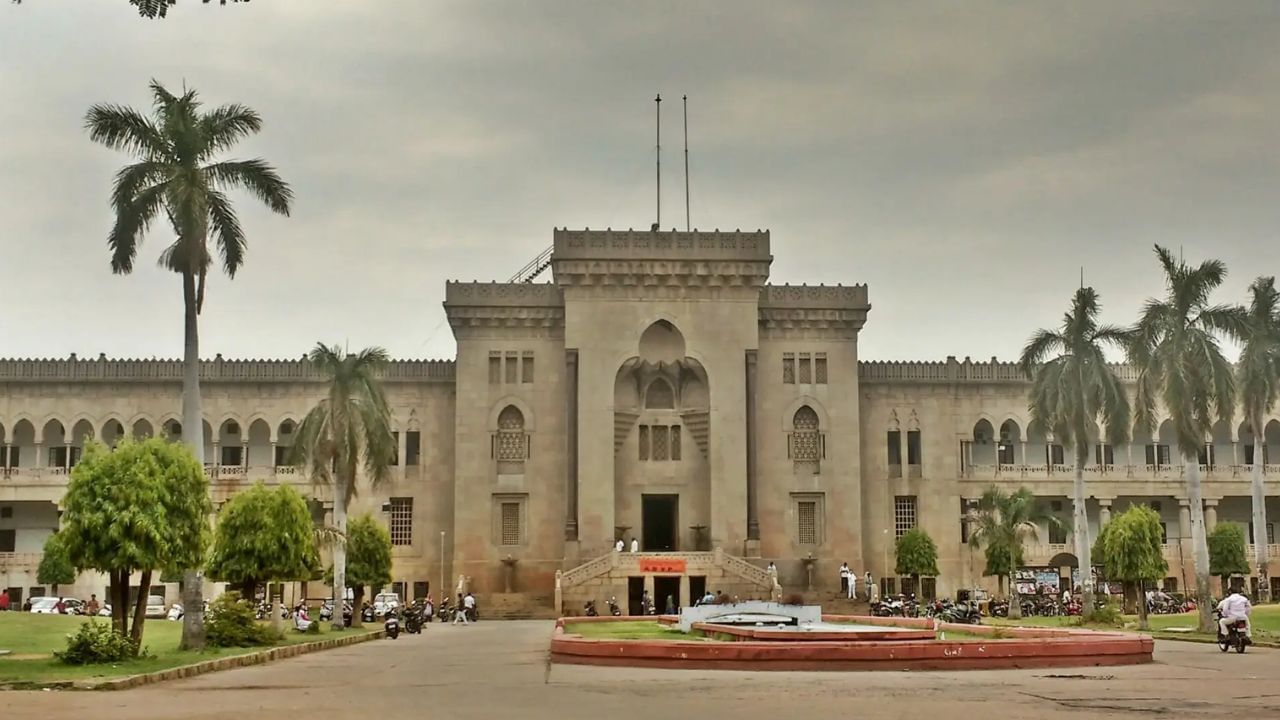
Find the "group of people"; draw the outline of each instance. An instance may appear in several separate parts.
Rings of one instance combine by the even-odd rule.
[[[858,572],[851,569],[847,562],[843,562],[839,569],[841,592],[845,594],[846,598],[852,600],[858,599],[859,595],[858,590],[860,580],[865,588],[865,598],[869,601],[874,600],[876,593],[876,587],[874,583],[872,574],[868,571],[860,578]]]
[[[63,597],[58,597],[53,609],[56,614],[73,614],[77,612],[91,616],[96,616],[101,608],[100,604],[94,593],[85,604],[81,610],[75,610],[66,602],[67,598]],[[7,589],[0,589],[0,612],[12,610],[12,599]],[[22,613],[31,611],[33,604],[33,599],[29,597],[20,606]]]
[[[614,548],[616,552],[624,552],[629,546],[630,552],[634,553],[639,552],[639,540],[633,537],[630,541],[629,544],[620,538],[616,540]]]

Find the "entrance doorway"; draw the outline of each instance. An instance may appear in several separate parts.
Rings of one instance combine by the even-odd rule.
[[[643,616],[645,613],[643,605],[644,577],[637,577],[633,576],[628,578],[627,611],[627,615],[634,616]]]
[[[675,551],[677,547],[678,505],[678,494],[643,494],[642,499],[642,537],[643,549],[650,552],[661,551]]]
[[[690,576],[689,580],[690,586],[690,604],[697,604],[706,593],[706,576]]]
[[[659,613],[665,614],[668,609],[668,597],[672,598],[671,602],[678,610],[680,599],[680,576],[654,576],[654,603]]]

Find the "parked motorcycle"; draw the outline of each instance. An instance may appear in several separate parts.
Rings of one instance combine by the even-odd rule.
[[[175,603],[169,609],[166,616],[167,620],[174,621],[182,620],[184,613],[183,605]]]
[[[387,637],[394,640],[398,637],[400,630],[400,623],[395,610],[389,610],[384,617],[384,629]]]
[[[1220,624],[1218,625],[1217,636],[1217,643],[1221,652],[1225,653],[1233,647],[1239,655],[1246,651],[1246,647],[1253,643],[1246,634],[1247,620],[1240,619],[1228,624],[1228,635],[1222,635]],[[1216,620],[1221,620],[1221,613],[1216,608],[1213,613]]]
[[[588,600],[584,606],[584,615],[588,617],[597,617],[599,614],[596,608],[595,601],[593,600]]]
[[[322,604],[319,610],[319,619],[322,621],[328,621],[332,619],[333,615],[333,605],[331,600],[325,600]]]
[[[375,619],[375,613],[373,607],[366,603],[361,612],[361,618],[362,622],[373,622]]]
[[[616,602],[616,598],[611,597],[608,603],[611,616],[621,616],[622,612],[620,608]]]
[[[422,632],[423,622],[421,609],[416,605],[406,610],[404,614],[404,627],[406,633],[413,634],[419,634]],[[392,617],[392,613],[388,613],[388,617]]]

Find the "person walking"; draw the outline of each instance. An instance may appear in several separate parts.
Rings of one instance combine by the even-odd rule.
[[[848,589],[847,599],[852,600],[856,600],[858,596],[857,588],[859,575],[856,571],[850,569],[848,577]]]
[[[100,608],[100,604],[96,597],[96,594],[91,594],[90,599],[86,605],[86,615],[93,617],[97,616]]]
[[[872,574],[867,570],[864,577],[867,596],[869,601],[873,599],[874,585]]]
[[[477,601],[472,593],[468,591],[463,599],[463,605],[464,613],[470,622],[478,622],[477,605]]]
[[[453,616],[452,626],[460,623],[464,625],[470,625],[469,620],[467,616],[467,612],[464,605],[465,601],[462,595],[458,594],[456,607]]]
[[[7,589],[0,590],[0,612],[10,610],[10,597]]]
[[[637,539],[633,537],[630,543],[630,552],[635,553],[639,551],[639,543]]]
[[[839,569],[841,594],[851,597],[850,592],[850,569],[847,562],[843,562]]]

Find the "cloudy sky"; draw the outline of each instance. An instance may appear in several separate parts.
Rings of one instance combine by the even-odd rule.
[[[30,0],[0,6],[0,356],[180,356],[180,282],[152,264],[167,238],[154,232],[132,277],[111,276],[106,247],[110,178],[126,157],[90,143],[82,129],[83,112],[96,101],[146,106],[148,79],[197,88],[208,103],[243,102],[262,113],[266,127],[235,154],[269,158],[297,191],[294,216],[281,219],[239,197],[250,246],[246,267],[233,281],[215,276],[202,322],[202,350],[237,357],[298,357],[316,340],[385,345],[398,357],[450,357],[454,346],[441,306],[445,279],[504,280],[548,244],[553,227],[647,227],[653,219],[653,95],[664,94],[666,227],[681,209],[678,97],[689,94],[694,226],[773,230],[773,282],[868,283],[874,308],[861,340],[864,359],[1012,358],[1032,329],[1056,322],[1083,272],[1102,295],[1108,321],[1129,322],[1144,297],[1161,291],[1151,243],[1181,247],[1188,258],[1220,257],[1232,271],[1220,300],[1239,300],[1253,275],[1280,273],[1280,6],[1272,2],[819,3],[739,2],[430,2],[426,0],[263,0],[222,8],[181,0],[166,21],[140,20],[125,0]]]

